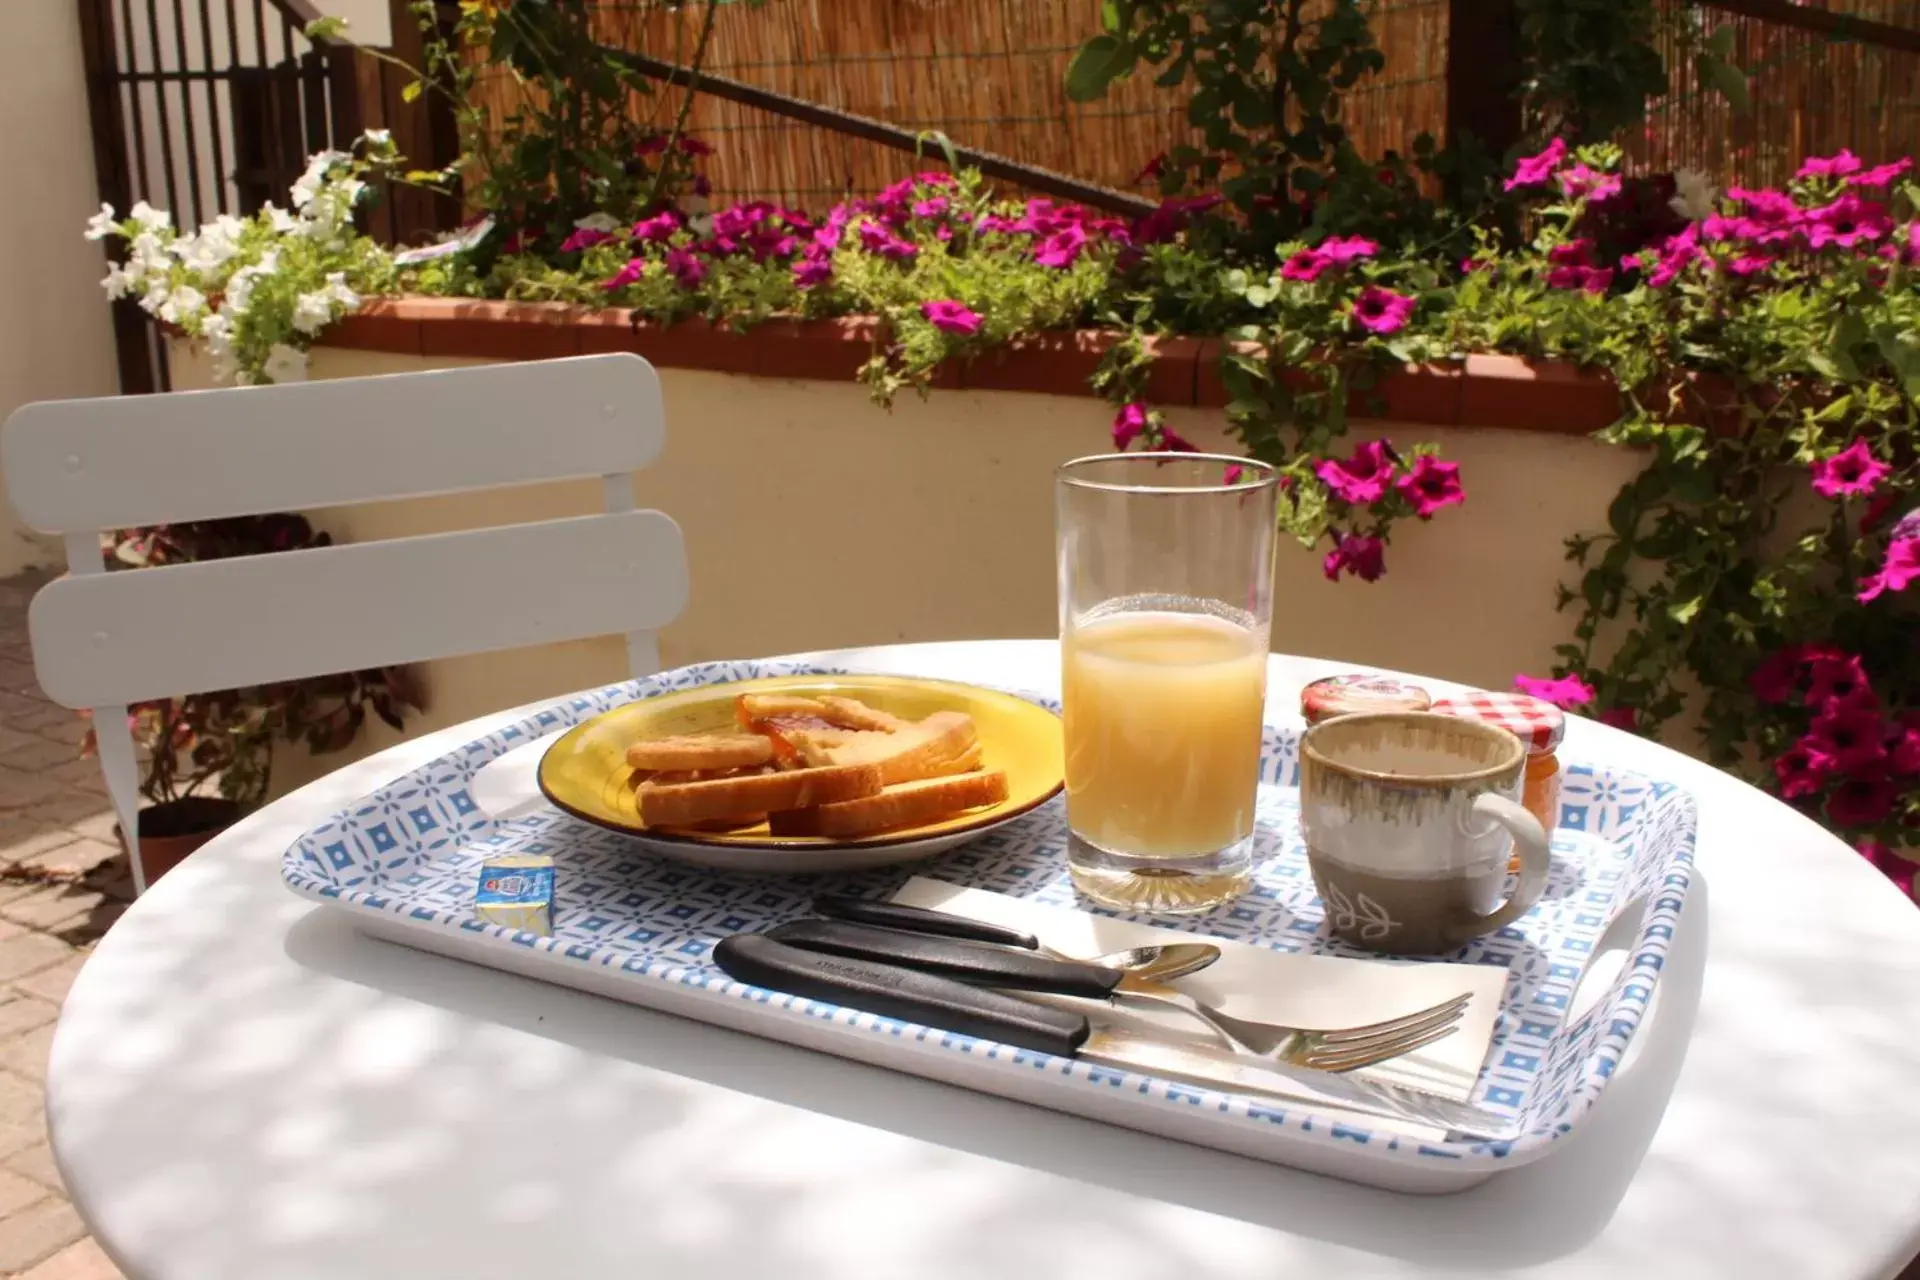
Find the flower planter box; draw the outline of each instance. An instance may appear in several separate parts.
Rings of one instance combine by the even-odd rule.
[[[1084,387],[1108,336],[1062,333],[958,369],[930,397],[902,396],[891,412],[874,407],[851,375],[869,352],[873,330],[865,321],[776,322],[740,336],[703,324],[634,327],[623,311],[434,300],[381,301],[329,331],[313,353],[312,377],[325,378],[613,350],[641,353],[662,372],[669,446],[637,484],[641,503],[666,509],[685,527],[694,587],[687,613],[661,636],[667,663],[898,641],[1049,635],[1056,629],[1051,482],[1061,461],[1107,450],[1111,408]],[[1554,608],[1554,585],[1564,577],[1563,537],[1604,527],[1607,505],[1643,460],[1580,435],[1609,421],[1595,379],[1489,357],[1385,379],[1379,393],[1394,418],[1355,424],[1354,436],[1433,441],[1462,465],[1470,500],[1431,525],[1408,522],[1388,553],[1388,576],[1380,584],[1324,581],[1319,554],[1283,542],[1277,570],[1274,647],[1505,687],[1515,672],[1545,670],[1569,623]],[[409,723],[418,732],[492,709],[620,677],[625,658],[613,639],[429,664],[430,711]],[[599,485],[582,483],[319,512],[317,523],[352,541],[597,510]],[[1161,343],[1152,383],[1173,427],[1202,448],[1239,452],[1210,400],[1214,354],[1206,341]],[[184,389],[208,384],[206,363],[176,344],[174,382]],[[307,761],[285,760],[291,783]]]

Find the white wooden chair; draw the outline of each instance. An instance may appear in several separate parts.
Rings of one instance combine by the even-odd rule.
[[[0,446],[8,496],[24,524],[65,537],[70,575],[45,586],[30,603],[29,628],[38,680],[49,699],[92,712],[106,784],[130,849],[136,892],[145,890],[137,844],[137,772],[125,708],[144,700],[622,632],[635,677],[659,668],[654,629],[678,616],[689,590],[682,534],[670,516],[636,509],[631,474],[657,457],[665,438],[658,376],[636,355],[607,355],[300,384],[28,404],[7,419]],[[122,572],[104,572],[101,530],[335,506],[594,476],[604,478],[606,514]]]

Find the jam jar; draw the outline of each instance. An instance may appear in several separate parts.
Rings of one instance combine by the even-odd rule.
[[[1301,693],[1301,712],[1309,727],[1339,716],[1365,712],[1426,712],[1431,704],[1430,695],[1422,688],[1394,678],[1362,673],[1326,677],[1307,684]]]
[[[1434,702],[1431,711],[1502,727],[1517,735],[1528,752],[1522,803],[1550,836],[1557,823],[1562,769],[1556,753],[1565,733],[1565,715],[1557,706],[1532,696],[1510,692],[1476,692]]]

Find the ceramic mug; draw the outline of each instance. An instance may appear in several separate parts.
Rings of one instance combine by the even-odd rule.
[[[1338,938],[1360,947],[1395,954],[1443,953],[1509,924],[1531,908],[1545,888],[1550,858],[1547,837],[1539,822],[1520,804],[1527,754],[1518,737],[1501,728],[1430,713],[1385,712],[1343,716],[1309,728],[1300,745],[1302,822],[1311,873],[1323,900],[1330,929]],[[1520,851],[1519,885],[1503,904],[1500,900],[1514,846]]]

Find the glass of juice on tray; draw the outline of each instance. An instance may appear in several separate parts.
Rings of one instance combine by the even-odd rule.
[[[1083,458],[1057,472],[1057,543],[1070,871],[1078,890],[1098,903],[1134,911],[1188,913],[1208,910],[1245,892],[1250,882],[1272,599],[1277,473],[1265,463],[1196,453],[1146,453]]]

